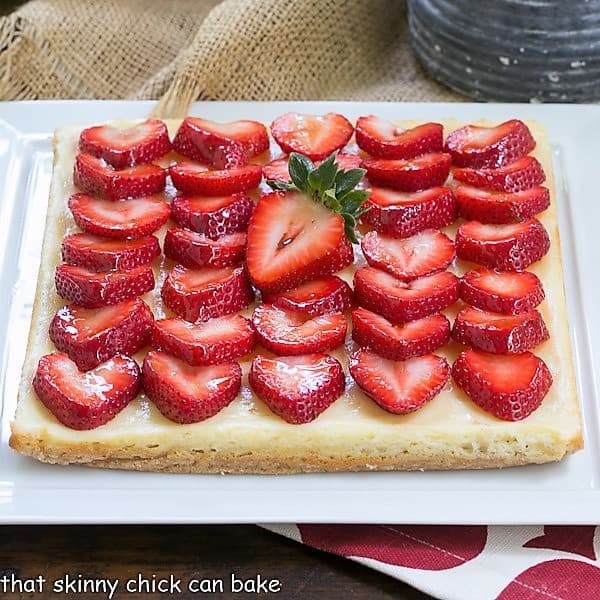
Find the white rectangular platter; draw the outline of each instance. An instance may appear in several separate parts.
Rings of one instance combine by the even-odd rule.
[[[553,151],[568,310],[578,387],[584,418],[585,449],[557,464],[496,470],[433,472],[340,473],[275,476],[241,475],[182,475],[113,471],[42,464],[14,453],[8,445],[34,298],[52,164],[51,136],[56,127],[68,124],[92,124],[116,118],[142,118],[150,112],[153,103],[130,101],[47,101],[0,103],[0,383],[2,391],[2,416],[0,436],[0,523],[222,523],[271,522],[505,524],[600,524],[600,424],[598,374],[600,366],[600,281],[596,275],[600,259],[597,228],[600,218],[598,167],[600,156],[600,106],[549,105],[310,102],[204,102],[195,104],[189,113],[220,121],[248,118],[268,122],[287,110],[318,114],[337,110],[352,119],[367,113],[391,119],[416,119],[431,121],[446,119],[502,121],[512,117],[537,120],[547,128]]]

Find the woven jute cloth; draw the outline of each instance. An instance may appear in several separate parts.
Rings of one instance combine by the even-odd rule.
[[[85,98],[121,98],[160,99],[154,113],[163,116],[182,116],[194,99],[231,100],[324,99],[423,101],[460,100],[464,98],[430,80],[415,60],[408,42],[404,0],[189,0],[33,0],[0,20],[0,99]]]

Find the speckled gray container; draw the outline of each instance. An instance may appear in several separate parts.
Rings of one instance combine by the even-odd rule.
[[[475,99],[516,102],[591,102],[600,100],[600,0],[408,0],[411,43],[421,63],[434,78],[454,89]]]

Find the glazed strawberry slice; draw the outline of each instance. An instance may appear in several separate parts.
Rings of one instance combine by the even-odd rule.
[[[443,142],[443,126],[438,123],[426,123],[407,130],[402,129],[390,121],[372,115],[359,118],[356,125],[356,143],[362,150],[375,157],[390,159],[411,159],[423,154],[442,151]]]
[[[516,192],[526,190],[541,185],[546,179],[543,167],[535,157],[525,156],[503,167],[488,169],[456,168],[453,172],[454,179],[460,182],[472,186],[492,190],[508,192]]]
[[[246,230],[255,206],[254,201],[247,195],[242,193],[219,197],[185,196],[176,196],[171,205],[171,217],[181,226],[206,235],[210,238],[216,240],[222,236]]]
[[[484,269],[477,269],[467,272],[461,279],[459,289],[460,297],[464,302],[481,309],[509,315],[515,315],[530,311],[540,304],[546,296],[540,279],[533,273],[525,271],[521,272],[501,272]]]
[[[161,253],[157,237],[152,236],[131,240],[116,240],[106,239],[85,233],[76,233],[64,238],[61,248],[62,259],[66,263],[99,272],[119,269],[128,270],[148,263]]]
[[[289,291],[263,295],[263,301],[285,310],[300,312],[312,316],[345,311],[352,305],[352,290],[348,284],[339,277],[331,275],[320,279],[308,281]]]
[[[135,198],[156,194],[164,190],[166,182],[166,170],[154,164],[142,164],[118,170],[107,164],[101,159],[85,153],[81,153],[76,156],[73,178],[74,184],[83,192],[93,195],[97,195],[112,199]]]
[[[86,153],[102,159],[117,169],[121,169],[140,164],[153,162],[171,151],[171,144],[165,123],[157,119],[150,119],[125,129],[110,125],[95,126],[83,130],[79,139],[79,151]]]
[[[75,362],[80,370],[88,370],[118,354],[133,355],[146,345],[149,339],[154,319],[150,309],[141,298],[135,298],[116,305],[90,309],[72,304],[59,309],[50,324],[49,335],[58,350],[67,354],[71,360]]]
[[[469,125],[454,131],[448,137],[445,144],[445,150],[450,153],[454,164],[460,167],[481,168],[495,168],[507,165],[524,156],[535,148],[535,141],[527,125],[518,119],[513,119],[492,127]]]
[[[394,324],[415,320],[438,312],[453,304],[458,298],[458,279],[452,273],[445,271],[417,279],[410,282],[404,282],[381,270],[371,267],[364,267],[357,270],[354,277],[354,289],[356,299],[359,305],[383,316]]]
[[[438,229],[450,225],[458,217],[456,199],[451,189],[447,187],[436,187],[416,193],[405,193],[381,188],[373,187],[367,204],[371,209],[362,216],[362,222],[372,225],[379,232],[398,238],[408,237],[427,229]]]
[[[249,383],[255,393],[273,412],[289,423],[302,424],[312,422],[337,399],[341,396],[345,388],[345,378],[341,364],[334,358],[324,354],[317,353],[301,356],[281,357],[269,358],[259,355],[254,358],[249,375]]]
[[[457,384],[476,405],[500,419],[508,421],[518,421],[524,419],[538,408],[552,385],[552,376],[546,364],[539,358],[530,352],[509,356],[496,355],[470,349],[461,353],[453,365],[452,376]]]
[[[367,261],[370,265],[388,272],[400,279],[407,281],[421,277],[445,269],[455,258],[455,249],[453,241],[445,234],[433,229],[429,229],[416,234],[408,238],[398,239],[373,231],[366,234],[361,241],[362,250]]]
[[[395,325],[380,315],[363,308],[358,308],[352,312],[352,337],[360,345],[368,348],[380,356],[393,360],[404,360],[427,354],[445,345],[450,339],[450,324],[447,318],[439,313],[399,325]]]
[[[225,196],[255,188],[260,184],[262,177],[262,168],[258,165],[251,164],[222,170],[210,170],[206,167],[192,162],[182,162],[171,165],[169,171],[173,184],[178,190],[186,194],[193,194],[207,196]]]
[[[370,182],[376,186],[388,187],[399,191],[412,192],[443,185],[447,179],[450,171],[451,159],[449,154],[437,152],[422,155],[412,159],[388,159],[368,157],[363,160],[363,166],[367,171],[367,176]]]
[[[192,365],[199,366],[231,362],[250,353],[253,349],[255,344],[255,337],[254,330],[250,321],[239,314],[234,314],[207,320],[203,322],[191,323],[179,318],[160,319],[155,322],[152,333],[152,346],[157,349],[162,350]]]
[[[283,151],[287,153],[296,152],[304,155],[314,161],[325,159],[333,152],[342,148],[348,143],[354,131],[352,124],[341,114],[329,113],[319,116],[288,112],[275,119],[271,125],[271,133]]]
[[[266,129],[261,123],[255,121],[243,120],[225,123],[216,122],[201,118],[187,117],[182,122],[173,141],[173,148],[179,153],[186,157],[212,166],[218,169],[227,169],[239,167],[247,164],[249,158],[256,156],[266,151],[269,147],[269,141]]]
[[[111,420],[128,405],[131,400],[136,397],[140,389],[141,379],[138,364],[132,359],[123,355],[117,355],[97,366],[92,371],[80,372],[75,363],[65,353],[51,353],[40,358],[33,381],[33,387],[39,399],[62,424],[72,429],[81,430],[90,430],[105,424]]]
[[[200,422],[214,416],[233,401],[240,390],[242,374],[239,364],[232,362],[217,365],[201,366],[192,366],[166,353],[158,351],[151,351],[146,355],[142,368],[142,375],[144,390],[150,399],[167,419],[180,424],[188,424]]]
[[[549,338],[549,334],[541,314],[536,309],[516,315],[504,315],[468,307],[461,310],[457,316],[452,329],[452,338],[459,342],[490,353],[499,354],[518,354],[534,348]]]
[[[353,262],[353,249],[344,232],[344,218],[299,192],[273,192],[260,198],[249,224],[246,263],[250,277],[254,284],[264,292],[270,293],[289,290],[308,280],[319,278],[337,272]]]
[[[255,298],[244,267],[212,268],[206,268],[199,270],[193,270],[177,265],[166,277],[161,291],[161,295],[165,305],[178,315],[188,321],[194,322],[222,316],[236,312],[248,306]]]
[[[158,230],[170,217],[170,208],[168,204],[159,198],[152,196],[112,201],[93,197],[86,194],[77,193],[71,196],[68,202],[69,208],[77,225],[87,233],[91,235],[115,239],[137,239],[145,237]]]
[[[286,156],[274,160],[267,164],[263,168],[263,175],[266,180],[270,180],[282,182],[290,182],[288,162],[288,157]],[[345,170],[355,169],[360,167],[362,160],[358,155],[346,152],[339,152],[336,156],[336,162],[339,168]],[[318,166],[320,163],[318,160],[315,164]]]
[[[203,266],[220,267],[232,266],[241,263],[244,257],[246,242],[246,233],[234,233],[223,236],[214,241],[206,235],[185,229],[170,228],[166,233],[164,241],[164,252],[167,257],[189,268],[197,269]]]
[[[383,358],[369,350],[361,349],[350,357],[350,372],[359,387],[383,409],[394,414],[406,414],[417,410],[440,393],[450,377],[450,368],[445,358],[432,354],[417,357],[404,361],[395,361]]]
[[[505,271],[521,271],[538,261],[547,253],[550,247],[550,242],[548,234],[543,225],[536,219],[531,219],[520,223],[505,225],[496,225],[482,224],[475,221],[468,221],[459,227],[456,237],[456,249],[458,257],[494,269]]]
[[[312,317],[302,313],[287,311],[270,304],[261,304],[253,311],[252,322],[257,335],[258,342],[266,349],[276,354],[283,355],[300,355],[331,350],[343,344],[347,329],[347,323],[343,313],[331,313]]]

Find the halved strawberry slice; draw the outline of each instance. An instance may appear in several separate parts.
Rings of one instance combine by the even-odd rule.
[[[407,281],[421,277],[445,269],[455,259],[455,249],[453,241],[445,234],[433,229],[429,229],[403,239],[396,239],[374,231],[368,232],[361,241],[362,250],[368,263],[372,266],[386,271],[398,278]]]
[[[288,112],[275,119],[271,125],[271,133],[283,151],[287,153],[297,152],[306,156],[314,161],[325,159],[333,152],[342,148],[348,143],[354,131],[352,124],[342,114],[328,113],[322,116],[310,115]]]
[[[151,310],[141,298],[135,298],[116,305],[90,309],[72,304],[59,309],[50,324],[49,335],[58,350],[67,354],[81,370],[88,370],[118,354],[132,355],[145,346],[148,341],[154,319]]]
[[[168,204],[159,198],[150,196],[130,199],[112,201],[93,197],[85,194],[78,193],[71,196],[67,202],[76,224],[88,234],[115,239],[137,239],[145,237],[159,229],[170,217],[170,208]]]
[[[193,322],[234,313],[248,306],[255,298],[244,267],[214,268],[205,268],[201,270],[194,270],[178,265],[166,277],[161,292],[162,299],[167,307],[186,320]]]
[[[259,355],[254,358],[249,375],[249,383],[256,394],[272,411],[290,424],[303,424],[313,421],[338,398],[343,394],[345,387],[345,378],[341,364],[333,357],[318,353],[301,356],[269,358]]]
[[[185,229],[170,228],[166,233],[164,241],[164,252],[167,257],[189,268],[197,269],[203,266],[220,267],[232,266],[241,263],[244,257],[246,242],[246,234],[241,232],[225,235],[214,241],[206,235]]]
[[[380,315],[363,308],[358,308],[352,312],[352,337],[359,345],[367,347],[380,356],[393,360],[404,360],[429,353],[445,345],[450,339],[450,324],[447,318],[441,314],[435,314],[399,325],[395,325]]]
[[[438,229],[450,225],[458,217],[456,199],[451,189],[447,187],[436,187],[416,193],[404,193],[377,187],[373,187],[367,204],[371,209],[361,217],[363,222],[371,225],[379,232],[398,238],[408,237],[427,229]]]
[[[251,164],[222,170],[210,170],[206,167],[192,162],[180,162],[170,166],[169,170],[174,186],[183,193],[207,196],[225,196],[255,188],[260,184],[262,177],[262,168],[258,165]]]
[[[145,121],[124,129],[110,125],[95,126],[83,130],[80,135],[79,142],[79,148],[81,152],[87,153],[102,159],[117,169],[122,169],[129,166],[153,162],[171,151],[171,144],[165,123],[157,119],[148,119]]]
[[[363,166],[367,171],[367,176],[372,185],[387,187],[406,192],[413,192],[443,185],[448,177],[451,165],[451,158],[449,154],[435,152],[422,155],[412,159],[388,159],[368,157],[363,160]]]
[[[346,311],[352,304],[352,290],[348,284],[339,277],[331,275],[320,279],[308,281],[289,291],[263,295],[263,300],[282,309],[304,313],[313,316]]]
[[[153,271],[151,265],[143,265],[132,269],[99,273],[77,266],[63,264],[56,266],[55,281],[57,293],[63,298],[86,308],[95,308],[108,305],[118,304],[136,296],[140,296],[153,289],[155,284]]]
[[[448,270],[408,282],[404,282],[381,270],[371,267],[364,267],[357,270],[354,277],[354,286],[355,294],[358,304],[367,309],[380,314],[393,323],[401,323],[418,319],[443,310],[458,300],[458,278]]]
[[[121,412],[138,393],[140,389],[141,379],[138,364],[132,359],[123,355],[116,355],[88,372],[80,372],[75,363],[65,353],[53,353],[41,357],[33,381],[33,387],[39,399],[58,420],[67,427],[78,430],[90,430],[105,424]]]
[[[193,365],[199,366],[231,362],[250,353],[253,349],[255,344],[255,336],[253,326],[249,320],[238,314],[233,314],[197,323],[191,323],[179,318],[162,319],[155,321],[152,333],[152,346],[157,349],[162,350]]]
[[[212,166],[218,169],[226,169],[239,167],[247,164],[248,159],[264,152],[269,148],[269,141],[266,129],[260,122],[245,120],[223,123],[200,118],[186,117],[181,124],[173,141],[173,148],[179,153],[189,158]]]
[[[526,124],[516,118],[492,127],[469,125],[454,131],[448,137],[445,144],[445,150],[452,155],[453,163],[460,167],[483,168],[492,168],[504,166],[524,156],[535,148],[535,140]]]
[[[300,355],[331,350],[343,344],[347,329],[347,323],[343,313],[331,313],[312,317],[302,313],[283,310],[270,304],[261,304],[254,310],[252,321],[259,343],[266,349],[276,354],[283,355]]]
[[[467,272],[461,279],[459,289],[461,299],[467,303],[478,308],[499,313],[514,315],[532,310],[543,301],[545,294],[541,281],[535,274],[527,271],[519,272],[501,272],[484,269],[477,269]]]
[[[246,230],[251,216],[255,207],[254,201],[247,195],[242,193],[227,196],[217,197],[187,196],[176,196],[171,205],[171,217],[181,226],[203,234],[215,240],[222,236]]]
[[[506,225],[492,225],[471,221],[462,224],[457,231],[456,240],[457,257],[474,262],[490,268],[506,271],[521,271],[538,261],[547,253],[550,247],[550,240],[547,232],[542,224],[536,219],[531,219],[519,223]]]
[[[165,417],[174,422],[182,424],[196,423],[214,416],[233,401],[240,389],[242,375],[240,365],[234,362],[207,366],[192,366],[168,354],[158,351],[151,351],[146,355],[142,368],[143,387],[147,395]]]
[[[75,160],[73,179],[74,183],[81,191],[93,195],[99,195],[112,199],[135,198],[156,194],[164,190],[166,182],[166,170],[154,164],[142,164],[118,170],[107,164],[101,159],[85,153],[79,153]]]
[[[64,262],[72,265],[84,267],[90,270],[99,272],[118,269],[131,269],[150,262],[161,253],[158,239],[154,236],[150,236],[133,240],[116,240],[106,239],[85,233],[70,234],[64,238],[61,248],[62,258]]]
[[[371,398],[383,409],[394,414],[406,414],[417,410],[440,393],[450,377],[450,368],[445,358],[433,354],[429,354],[404,361],[395,361],[383,358],[367,349],[360,349],[350,357],[350,373],[363,392]]]
[[[249,224],[246,263],[250,277],[254,284],[264,292],[278,292],[296,287],[307,280],[319,278],[337,272],[353,262],[353,250],[344,233],[344,218],[299,192],[273,192],[260,198]]]
[[[290,180],[288,161],[288,157],[284,156],[267,163],[263,168],[263,175],[266,180],[271,180],[281,182],[289,182]],[[341,169],[346,170],[354,169],[360,167],[362,160],[357,154],[343,152],[339,152],[336,156],[336,162]],[[317,160],[316,167],[321,163]]]
[[[504,315],[468,307],[461,310],[456,317],[452,330],[452,338],[459,342],[490,353],[499,354],[518,354],[534,348],[549,338],[549,334],[541,314],[536,309],[516,315]]]
[[[391,159],[411,159],[423,154],[442,151],[443,142],[443,126],[438,123],[426,123],[407,130],[403,130],[392,122],[370,114],[359,118],[356,125],[356,142],[361,149],[371,155],[377,157]]]
[[[539,407],[552,385],[552,376],[547,366],[541,359],[530,352],[509,356],[496,355],[470,349],[461,353],[453,365],[452,376],[457,384],[476,405],[500,419],[508,421],[516,421],[524,419]]]
[[[526,190],[541,185],[546,179],[542,165],[535,157],[525,156],[503,167],[486,169],[458,168],[453,171],[454,180],[476,187],[492,190],[508,192],[516,192]]]

